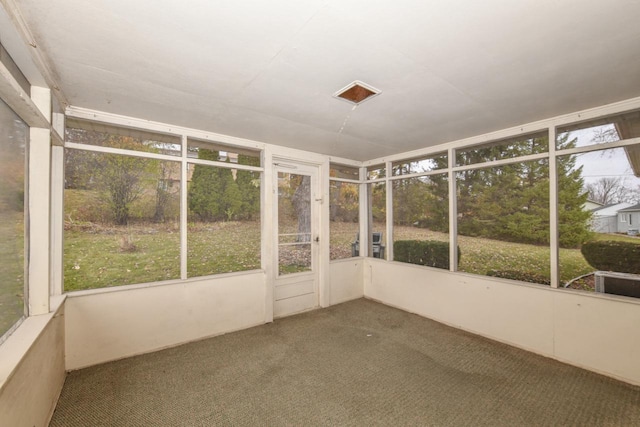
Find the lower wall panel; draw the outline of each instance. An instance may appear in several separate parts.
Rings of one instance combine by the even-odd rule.
[[[364,296],[363,280],[362,271],[363,262],[362,258],[352,258],[344,260],[330,262],[330,272],[329,276],[330,284],[330,304],[332,305],[359,298]]]
[[[366,297],[472,332],[578,366],[618,378],[634,384],[640,384],[640,327],[640,302],[624,300],[603,296],[596,296],[565,290],[556,290],[541,286],[511,283],[500,280],[390,262],[366,260],[364,291]]]
[[[210,278],[202,280],[132,289],[112,290],[87,294],[68,295],[66,322],[66,368],[71,370],[161,349],[204,338],[250,327],[264,323],[265,317],[265,275],[261,272]]]
[[[63,386],[66,374],[64,363],[64,343],[65,339],[64,322],[64,305],[54,313],[36,316],[27,319],[3,345],[0,355],[4,363],[14,358],[15,354],[8,354],[4,352],[15,352],[14,348],[26,345],[27,349],[12,370],[11,374],[0,390],[0,426],[44,426],[48,424]],[[14,346],[14,341],[20,341],[18,346]]]

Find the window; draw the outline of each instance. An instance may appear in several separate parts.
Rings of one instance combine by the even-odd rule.
[[[587,200],[600,204],[603,208],[589,209],[587,204],[582,204],[582,209],[572,209],[563,203],[559,203],[560,267],[560,287],[595,292],[602,292],[639,298],[640,267],[637,254],[640,250],[640,240],[637,236],[637,227],[633,222],[632,215],[640,206],[640,145],[629,140],[640,136],[640,111],[634,111],[557,128],[556,144],[559,150],[558,163],[558,178],[559,196],[567,192],[578,193],[575,188],[579,186],[579,203]],[[589,225],[588,230],[583,232],[585,220]],[[564,149],[572,149],[572,153],[564,154]],[[611,147],[612,143],[620,146]]]
[[[392,172],[393,176],[421,173],[442,169],[446,169],[448,166],[447,159],[448,157],[446,152],[425,156],[417,157],[417,158],[393,162],[392,167]]]
[[[368,208],[369,218],[368,224],[369,238],[369,245],[368,256],[376,258],[386,259],[386,247],[385,243],[386,221],[386,182],[368,183],[367,186],[368,198],[369,204]],[[360,242],[358,238],[357,245],[359,251]]]
[[[199,159],[202,163],[188,164],[187,178],[188,182],[187,196],[188,214],[187,239],[187,277],[193,277],[257,269],[261,267],[260,187],[261,175],[259,171],[227,166],[215,166],[213,162],[260,167],[260,158],[257,152],[241,151],[225,146],[225,151],[220,150],[221,146],[200,141],[189,140],[189,157]]]
[[[360,171],[359,167],[335,164],[331,163],[330,168],[330,205],[329,209],[330,221],[330,259],[334,260],[348,258],[359,255],[359,228],[360,218],[359,195],[360,187],[359,183]]]
[[[113,125],[70,118],[66,120],[66,134],[65,138],[67,142],[81,144],[103,147],[107,147],[153,153],[175,156],[181,156],[181,138],[177,136],[115,126]]]
[[[602,292],[607,292],[606,283],[612,279],[608,276],[598,279],[599,271],[607,271],[630,274],[640,274],[640,267],[636,263],[637,255],[633,248],[640,248],[640,240],[637,236],[631,210],[640,202],[640,179],[635,174],[627,152],[639,146],[631,146],[605,149],[574,154],[558,156],[559,218],[559,241],[560,247],[559,258],[560,286],[570,289],[576,289],[593,292],[598,291],[597,280],[603,280]],[[570,142],[569,149],[577,144],[579,138],[585,138],[584,134],[575,137],[571,134],[558,134]],[[601,207],[591,208],[585,203],[587,200],[599,203]],[[622,294],[629,296],[640,296],[628,294]]]
[[[503,140],[456,150],[456,165],[460,166],[476,164],[491,161],[510,159],[528,155],[540,154],[548,152],[548,131],[538,132],[538,133],[514,137]]]
[[[180,230],[179,223],[180,201],[180,163],[108,153],[65,149],[65,182],[64,199],[65,221],[64,248],[64,287],[67,291],[176,279],[180,277]],[[136,144],[127,137],[114,137],[121,145]]]
[[[457,173],[457,208],[458,242],[461,253],[459,264],[459,271],[543,284],[550,284],[549,211],[549,171],[547,158],[535,161],[518,162],[496,167],[464,170]]]
[[[254,150],[189,139],[185,150],[181,137],[71,119],[66,134],[65,165],[65,192],[64,287],[66,291],[172,280],[260,268],[260,153]],[[180,237],[186,231],[186,239]]]
[[[392,180],[393,202],[393,223],[394,261],[404,262],[440,268],[449,269],[449,230],[448,173]],[[446,155],[443,162],[446,164]]]
[[[640,131],[637,124],[640,123],[640,110],[626,113],[614,115],[585,122],[563,126],[557,129],[557,136],[556,143],[557,149],[566,148],[567,141],[571,141],[571,146],[575,148],[595,145],[599,145],[628,139],[640,136]]]
[[[0,284],[0,337],[12,328],[25,314],[25,199],[26,153],[28,145],[29,128],[4,102],[0,101],[0,276],[2,280]]]

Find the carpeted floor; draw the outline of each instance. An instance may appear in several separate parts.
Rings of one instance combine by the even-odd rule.
[[[640,388],[466,333],[372,301],[361,299],[332,307],[278,320],[274,323],[154,353],[71,372],[68,376],[50,426],[326,426],[412,425],[429,426],[640,426]]]

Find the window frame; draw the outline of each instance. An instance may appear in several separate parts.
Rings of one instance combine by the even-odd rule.
[[[188,255],[187,240],[188,206],[187,202],[188,188],[187,173],[189,165],[202,165],[228,169],[252,171],[260,174],[260,199],[262,203],[264,188],[264,147],[257,144],[243,144],[239,141],[228,142],[217,139],[212,139],[209,135],[184,129],[180,132],[176,132],[171,128],[165,130],[163,126],[137,127],[127,121],[123,123],[116,121],[103,120],[98,117],[86,117],[82,114],[76,114],[72,111],[67,113],[67,117],[77,120],[98,123],[110,128],[121,128],[125,131],[164,135],[181,139],[181,155],[155,153],[64,141],[64,148],[68,149],[127,156],[136,158],[149,159],[179,163],[181,172],[180,189],[180,243],[179,247],[180,259],[180,278],[160,281],[153,281],[110,287],[91,288],[84,290],[64,291],[64,276],[62,280],[62,293],[75,292],[101,292],[112,289],[123,289],[195,281],[227,275],[244,274],[262,270],[264,268],[259,268],[228,273],[217,273],[200,276],[188,277]],[[189,140],[204,144],[210,143],[215,148],[227,147],[231,153],[235,149],[243,152],[254,152],[260,160],[260,166],[245,165],[220,161],[200,159],[189,156],[188,145]],[[264,254],[263,245],[260,244],[260,265],[263,264]],[[260,226],[262,230],[262,214],[264,207],[261,202]]]

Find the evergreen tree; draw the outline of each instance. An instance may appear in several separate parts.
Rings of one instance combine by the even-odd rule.
[[[224,190],[220,176],[221,168],[204,165],[196,164],[191,178],[191,182],[188,191],[188,203],[190,211],[203,221],[214,221],[219,219],[225,214],[221,203]],[[207,160],[219,160],[219,152],[214,150],[199,149],[197,158]]]
[[[236,176],[236,180],[241,199],[241,205],[238,218],[246,220],[255,220],[260,218],[260,173],[246,170],[237,170]],[[238,157],[238,163],[243,165],[260,166],[260,159],[255,157],[240,154]]]

